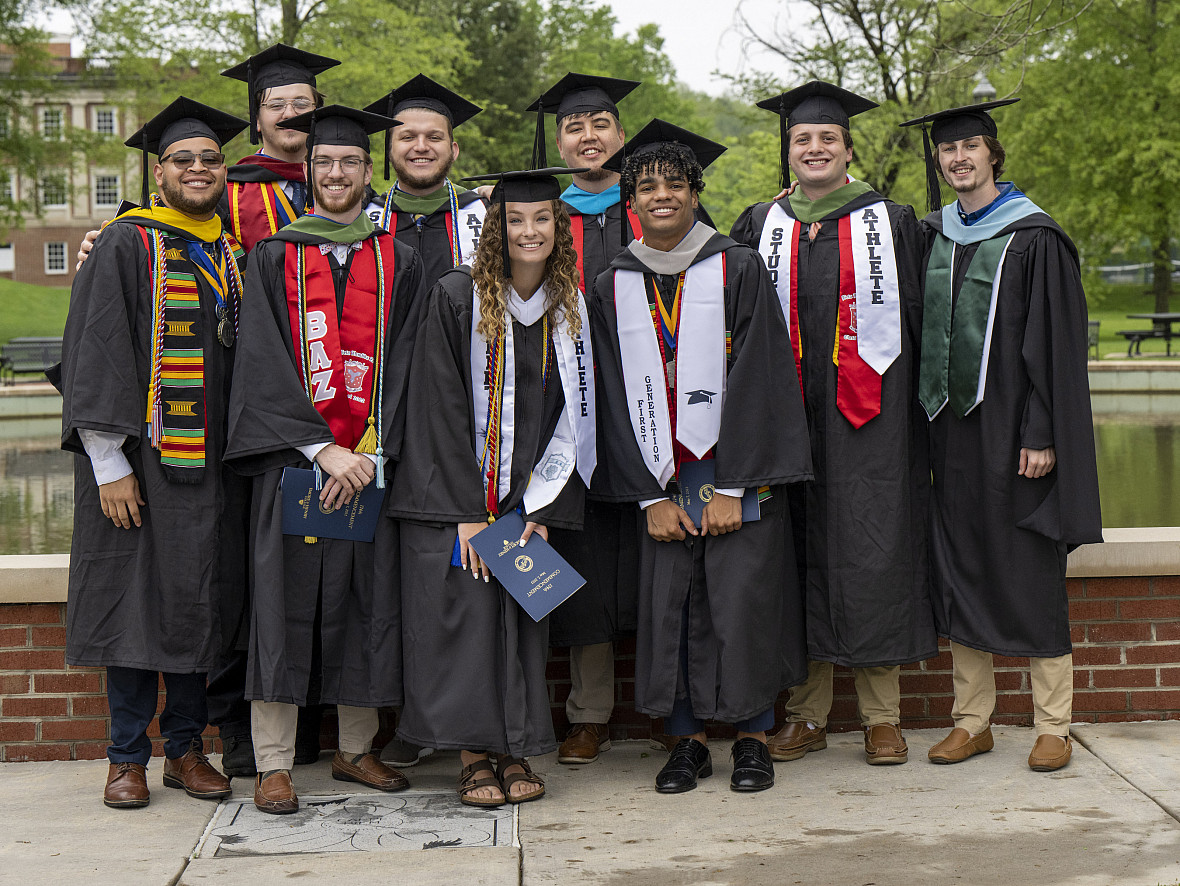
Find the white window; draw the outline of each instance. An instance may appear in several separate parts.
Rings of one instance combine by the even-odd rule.
[[[66,253],[66,243],[62,241],[49,241],[44,244],[45,274],[67,274]]]
[[[47,139],[58,140],[62,139],[64,135],[64,117],[62,109],[46,107],[42,109],[41,121],[42,123],[42,136]]]
[[[95,176],[95,207],[113,207],[119,204],[120,176],[116,174],[100,174]]]
[[[68,193],[64,175],[58,174],[47,174],[41,181],[41,198],[42,206],[46,208],[65,208],[68,204]]]
[[[112,135],[116,134],[115,113],[114,109],[108,108],[100,108],[95,110],[94,127],[94,131],[99,134],[106,135]]]
[[[0,273],[13,273],[15,266],[13,245],[10,243],[0,244]]]

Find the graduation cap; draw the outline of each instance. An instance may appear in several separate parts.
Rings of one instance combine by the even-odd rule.
[[[692,391],[687,392],[688,400],[686,405],[692,405],[700,403],[704,403],[711,404],[713,396],[717,393],[702,389]]]
[[[849,130],[851,117],[878,107],[877,103],[828,82],[813,80],[804,85],[756,103],[758,107],[778,114],[780,125],[780,156],[781,182],[784,189],[789,183],[789,144],[787,134],[791,127],[798,124],[834,124]]]
[[[126,146],[140,149],[142,154],[141,202],[145,207],[148,203],[148,153],[165,156],[169,146],[184,139],[199,137],[211,139],[220,147],[233,138],[249,125],[246,121],[181,95],[144,125],[125,141]]]
[[[1008,98],[945,110],[914,118],[899,125],[903,127],[918,125],[922,126],[924,155],[926,170],[929,212],[937,211],[941,205],[936,163],[931,150],[931,140],[934,145],[982,135],[997,137],[999,129],[987,111],[1015,103],[1019,98]]]
[[[400,122],[383,115],[339,105],[331,105],[279,122],[278,126],[308,133],[307,146],[308,182],[312,181],[310,170],[313,148],[316,144],[358,147],[369,155],[371,134],[398,126]],[[307,192],[308,206],[311,207],[312,191],[310,187]]]
[[[340,64],[338,60],[304,51],[282,43],[277,43],[222,72],[222,76],[246,82],[248,89],[251,145],[260,143],[257,128],[258,109],[257,97],[262,90],[293,84],[307,84],[315,88],[317,74]]]
[[[588,167],[572,168],[548,167],[536,169],[485,174],[463,178],[463,182],[477,182],[496,181],[491,197],[492,201],[498,204],[500,215],[504,276],[511,279],[511,269],[507,233],[506,202],[535,203],[558,200],[563,190],[555,176],[561,174],[575,174],[589,171]]]
[[[546,155],[544,116],[547,112],[555,114],[557,126],[568,115],[606,111],[619,118],[617,103],[640,85],[640,81],[627,80],[572,72],[566,74],[524,110],[538,112],[532,162],[535,167],[543,167],[547,164]]]
[[[365,107],[366,111],[394,118],[403,111],[415,108],[422,108],[444,115],[453,129],[483,111],[480,107],[424,75],[419,74],[376,101]],[[385,159],[384,178],[390,178],[390,164],[389,157],[392,138],[391,131],[387,130],[385,141]]]

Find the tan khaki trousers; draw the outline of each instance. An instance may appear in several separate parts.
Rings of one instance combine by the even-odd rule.
[[[614,644],[608,641],[604,643],[569,647],[570,661],[571,688],[565,708],[569,723],[607,724],[614,709],[615,694],[614,671]]]
[[[952,714],[956,727],[962,728],[974,735],[983,731],[988,725],[996,704],[996,693],[992,654],[951,641],[955,700]],[[1068,736],[1072,712],[1073,680],[1072,654],[1050,658],[1029,658],[1035,733]]]
[[[886,723],[900,725],[900,666],[884,667],[853,668],[855,690],[857,694],[858,710],[862,724],[865,728]],[[787,720],[794,722],[810,722],[821,728],[826,727],[833,700],[833,683],[834,667],[831,662],[809,661],[807,678],[804,683],[790,688],[787,706]]]
[[[257,770],[261,772],[278,769],[291,769],[294,764],[298,711],[298,705],[276,702],[256,701],[251,701],[251,730]],[[338,736],[338,747],[345,756],[367,753],[371,750],[371,743],[379,728],[378,709],[372,708],[337,705],[339,729]]]

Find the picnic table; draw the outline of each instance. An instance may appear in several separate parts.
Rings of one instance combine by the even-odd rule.
[[[1150,320],[1152,324],[1151,329],[1118,330],[1117,334],[1128,340],[1128,357],[1141,356],[1140,347],[1143,340],[1161,338],[1165,340],[1166,356],[1171,356],[1170,348],[1172,336],[1180,334],[1174,331],[1172,324],[1180,322],[1180,312],[1147,312],[1126,314],[1128,319],[1137,319]]]

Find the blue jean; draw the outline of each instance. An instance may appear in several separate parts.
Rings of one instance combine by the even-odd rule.
[[[106,754],[112,763],[129,762],[146,765],[152,753],[152,744],[146,733],[157,708],[159,674],[155,671],[120,667],[107,667],[107,690],[111,719],[111,743]],[[201,735],[207,724],[206,673],[185,674],[163,673],[166,693],[165,706],[159,717],[161,734],[165,737],[165,756],[172,759],[183,756],[189,749],[193,740]]]

